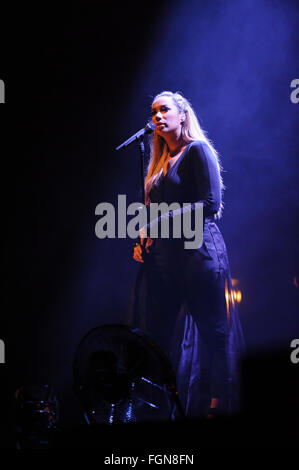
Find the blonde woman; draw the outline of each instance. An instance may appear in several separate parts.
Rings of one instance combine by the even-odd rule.
[[[227,302],[226,294],[231,288],[231,280],[225,244],[216,222],[221,217],[223,186],[220,161],[216,150],[202,129],[190,104],[181,93],[165,91],[155,97],[152,104],[152,121],[156,124],[151,147],[151,154],[145,184],[146,204],[166,202],[168,205],[175,202],[179,203],[179,208],[167,212],[150,221],[140,232],[140,242],[135,245],[133,258],[141,264],[132,293],[130,309],[131,323],[144,329],[164,350],[171,360],[176,371],[179,395],[187,416],[212,416],[216,414],[226,414],[238,410],[239,404],[238,358],[244,349],[243,337],[237,312],[233,305]],[[150,238],[150,230],[155,227],[160,230],[162,221],[166,219],[173,225],[175,218],[188,212],[195,224],[196,202],[203,205],[203,243],[191,249],[185,249],[186,238],[183,233],[180,238],[162,238],[160,232],[158,238]]]

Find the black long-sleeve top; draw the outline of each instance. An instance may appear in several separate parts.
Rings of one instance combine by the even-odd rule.
[[[207,143],[200,141],[194,141],[187,145],[187,146],[173,166],[169,170],[166,175],[162,175],[150,191],[150,201],[158,203],[164,202],[170,204],[177,201],[181,206],[184,202],[189,204],[179,209],[169,211],[150,221],[147,225],[147,232],[149,235],[149,229],[155,225],[160,226],[163,219],[167,218],[172,219],[177,216],[181,216],[187,212],[195,213],[195,203],[203,203],[203,219],[213,216],[218,212],[221,202],[221,196],[220,173],[216,158]]]

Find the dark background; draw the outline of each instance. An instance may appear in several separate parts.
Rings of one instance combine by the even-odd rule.
[[[132,257],[132,239],[96,239],[94,229],[97,218],[94,213],[96,205],[101,202],[117,203],[117,194],[126,194],[128,203],[140,200],[138,147],[117,153],[114,148],[143,126],[149,118],[152,97],[161,90],[181,91],[191,102],[220,155],[224,169],[225,207],[223,218],[219,224],[227,245],[233,277],[239,280],[242,298],[239,310],[249,355],[279,350],[288,351],[292,338],[298,338],[298,257],[296,219],[298,208],[298,106],[290,101],[290,81],[299,77],[298,58],[298,8],[295,1],[194,1],[186,2],[164,2],[96,4],[60,4],[48,3],[3,8],[0,75],[6,86],[6,103],[0,107],[1,127],[3,271],[4,275],[0,335],[6,345],[6,365],[0,365],[2,393],[11,407],[13,391],[23,383],[53,383],[62,406],[62,423],[67,425],[82,422],[82,415],[72,389],[72,360],[79,341],[92,328],[105,323],[122,323],[137,267]]]

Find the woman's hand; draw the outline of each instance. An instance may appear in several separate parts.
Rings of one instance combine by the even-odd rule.
[[[149,253],[150,253],[150,247],[153,243],[153,241],[150,237],[146,237],[146,233],[143,227],[142,229],[141,227],[140,232],[141,246],[143,246],[144,247],[146,252]]]
[[[134,260],[139,262],[144,263],[144,261],[142,257],[142,249],[141,245],[137,242],[134,247],[133,256]]]
[[[142,228],[140,231],[140,243],[137,242],[134,247],[133,257],[135,261],[142,262],[143,264],[144,261],[142,256],[144,252],[145,249],[146,253],[150,253],[150,247],[153,243],[153,241],[150,237],[146,237],[145,230]]]

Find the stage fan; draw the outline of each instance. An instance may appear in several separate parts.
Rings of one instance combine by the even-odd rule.
[[[176,417],[183,417],[183,413],[176,390],[175,374],[168,359],[161,349],[146,335],[140,329],[133,329],[123,324],[112,324],[97,327],[86,334],[78,346],[73,363],[74,383],[74,389],[82,404],[86,420],[89,424],[158,421],[170,420]]]

